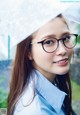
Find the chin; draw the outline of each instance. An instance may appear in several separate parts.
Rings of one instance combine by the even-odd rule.
[[[53,74],[62,75],[63,75],[69,72],[70,68],[69,64],[68,66],[64,67],[57,67],[53,68]]]
[[[59,75],[63,75],[68,73],[70,71],[65,71],[67,72],[63,72],[59,73]]]
[[[63,70],[58,72],[57,70],[57,73],[59,75],[63,75],[69,72],[69,69],[65,70]]]

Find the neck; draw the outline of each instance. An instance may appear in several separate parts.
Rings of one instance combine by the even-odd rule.
[[[40,70],[38,71],[44,75],[44,77],[46,77],[51,83],[55,83],[55,77],[56,75],[55,74],[46,72]]]

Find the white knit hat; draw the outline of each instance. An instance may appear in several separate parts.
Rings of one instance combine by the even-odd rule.
[[[15,45],[19,43],[30,35],[38,29],[49,21],[54,18],[59,14],[62,13],[68,9],[73,3],[69,3],[61,2],[58,0],[2,0],[4,1],[0,1],[0,47],[4,46],[3,47],[4,50],[2,52],[6,55],[7,55],[6,50],[7,52],[7,45],[8,37],[10,37],[10,40],[11,48]]]

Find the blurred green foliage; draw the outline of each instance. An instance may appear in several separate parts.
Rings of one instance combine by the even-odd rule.
[[[78,84],[74,81],[71,82],[72,86],[72,96],[73,102],[78,101],[76,100],[80,100],[80,85]]]
[[[80,44],[80,34],[77,39],[77,43]]]
[[[6,108],[7,107],[7,103],[8,91],[7,93],[6,89],[3,88],[2,84],[3,84],[5,80],[5,76],[0,76],[0,108]]]
[[[80,43],[80,24],[78,24],[78,27],[77,25],[79,35],[77,41],[79,45]]]
[[[72,81],[72,101],[73,109],[76,113],[76,115],[80,115],[80,85],[78,84],[74,81]]]
[[[5,90],[4,92],[4,89],[0,88],[0,108],[6,108],[7,106],[7,98],[8,94]]]

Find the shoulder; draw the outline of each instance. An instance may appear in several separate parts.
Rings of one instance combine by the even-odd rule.
[[[34,115],[32,114],[37,115],[41,115],[40,104],[39,103],[37,94],[35,94],[35,93],[32,86],[31,87],[31,83],[27,88],[27,90],[26,88],[20,97],[16,105],[14,110],[14,114],[12,115]]]

